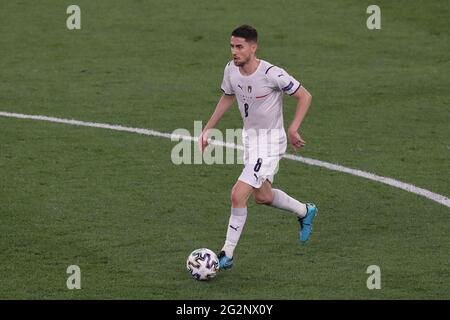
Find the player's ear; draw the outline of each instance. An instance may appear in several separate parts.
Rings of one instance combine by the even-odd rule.
[[[258,45],[257,42],[253,42],[253,40],[250,44],[251,49],[253,53],[255,53],[257,49]]]

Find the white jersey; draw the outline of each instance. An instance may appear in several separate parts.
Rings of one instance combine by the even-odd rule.
[[[221,88],[225,95],[235,95],[244,124],[243,136],[244,154],[244,161],[245,167],[238,179],[256,188],[260,188],[266,179],[273,183],[274,177],[278,169],[278,164],[287,147],[287,140],[283,122],[283,93],[292,95],[300,88],[301,84],[282,69],[273,65],[261,59],[257,69],[253,74],[246,76],[242,75],[237,66],[231,60],[225,68]]]
[[[253,74],[246,76],[241,74],[238,67],[231,60],[225,67],[223,80],[221,86],[222,91],[227,95],[235,95],[244,124],[244,145],[246,145],[246,132],[253,131],[258,135],[262,132],[268,132],[269,136],[272,131],[276,131],[277,140],[271,139],[270,144],[286,145],[286,136],[283,123],[283,93],[292,95],[300,88],[301,84],[284,70],[261,59],[257,69]]]

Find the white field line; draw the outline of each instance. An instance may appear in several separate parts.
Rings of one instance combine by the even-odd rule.
[[[450,199],[443,195],[438,194],[422,188],[387,177],[380,176],[367,172],[338,165],[314,159],[289,154],[285,154],[284,158],[315,166],[322,167],[327,169],[346,173],[375,181],[401,189],[427,198],[450,208]],[[36,115],[30,115],[6,112],[0,112],[0,116],[5,117],[23,119],[27,119],[87,127],[99,128],[140,134],[142,135],[153,136],[176,140],[182,139],[192,141],[197,141],[197,137],[169,134],[147,129],[127,127],[124,126],[82,121]],[[210,142],[212,144],[242,150],[242,147],[232,143],[226,143],[215,140]]]

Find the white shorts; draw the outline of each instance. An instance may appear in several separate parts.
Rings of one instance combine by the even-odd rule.
[[[244,182],[253,187],[259,189],[266,180],[268,180],[273,183],[275,174],[278,172],[279,162],[286,150],[286,142],[283,141],[283,143],[275,145],[275,147],[270,146],[266,147],[244,144],[244,168],[238,180]]]
[[[274,177],[278,170],[280,157],[274,156],[272,157],[261,157],[252,162],[245,164],[244,168],[238,180],[250,185],[255,188],[259,189],[266,180],[273,184]]]

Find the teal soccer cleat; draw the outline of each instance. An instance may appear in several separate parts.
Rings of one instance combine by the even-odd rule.
[[[306,204],[307,212],[305,216],[305,217],[297,219],[299,220],[300,226],[299,236],[301,244],[306,244],[312,232],[312,224],[314,219],[317,214],[318,211],[316,207],[313,203],[308,203]]]
[[[218,254],[219,262],[219,270],[222,270],[231,269],[233,264],[233,259],[226,256],[224,251],[222,251]]]

